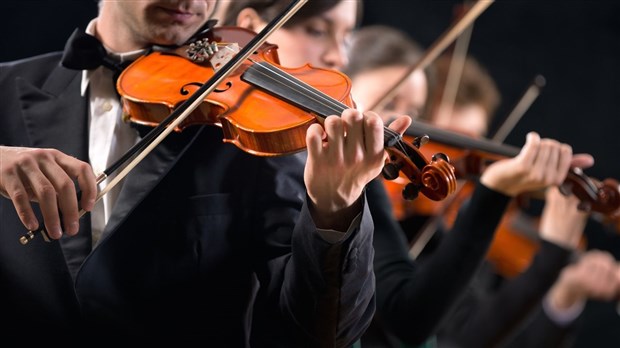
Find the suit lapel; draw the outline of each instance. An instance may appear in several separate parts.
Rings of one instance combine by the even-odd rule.
[[[145,198],[170,170],[188,148],[193,142],[204,127],[192,127],[180,133],[173,132],[161,143],[146,156],[125,178],[116,205],[104,230],[101,237],[101,241],[118,229],[121,224],[133,209],[137,205]],[[140,128],[142,137],[152,129]]]
[[[39,89],[23,81],[19,83],[23,113],[31,146],[54,148],[88,162],[88,122],[86,116],[88,99],[80,97],[78,91],[80,87],[81,76],[80,72],[57,68],[43,88]],[[173,166],[182,154],[191,144],[202,128],[191,127],[181,133],[172,133],[137,165],[125,178],[114,210],[102,235],[102,240],[115,231],[137,204],[139,204]],[[76,243],[83,252],[90,252],[90,219],[82,219],[79,236],[60,240],[66,245]],[[140,130],[143,136],[151,129],[142,127]],[[69,133],[79,135],[67,137]]]
[[[18,89],[21,96],[21,101],[24,120],[30,140],[30,145],[34,147],[45,147],[54,148],[83,160],[88,161],[87,133],[88,121],[84,116],[87,109],[86,98],[79,97],[74,91],[79,91],[80,73],[56,68],[43,88],[39,89],[23,80],[18,80]]]
[[[23,118],[29,140],[28,146],[42,148],[54,148],[84,161],[88,161],[88,121],[85,115],[87,108],[87,99],[79,96],[80,81],[81,73],[60,68],[55,68],[40,89],[24,80],[18,79],[17,86],[20,97]],[[90,218],[82,218],[80,222],[80,231],[76,237],[68,238],[64,237],[58,242],[53,242],[49,249],[55,255],[64,255],[65,260],[56,256],[51,258],[59,263],[50,263],[49,267],[59,267],[61,263],[68,266],[70,271],[74,273],[91,249],[90,224]],[[64,252],[59,252],[60,246]]]

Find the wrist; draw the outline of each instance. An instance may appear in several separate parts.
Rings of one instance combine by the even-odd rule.
[[[330,229],[338,231],[346,231],[353,220],[358,214],[362,208],[363,200],[363,194],[353,204],[343,207],[339,207],[331,204],[326,210],[326,205],[321,205],[311,200],[309,206],[311,214],[317,228],[322,229]]]
[[[564,327],[568,326],[576,320],[582,312],[585,306],[585,300],[578,301],[574,302],[568,307],[557,308],[557,304],[553,304],[553,297],[547,296],[543,301],[543,310],[550,319],[553,322],[557,325]]]
[[[573,291],[564,290],[560,288],[556,288],[551,291],[549,300],[549,304],[555,309],[560,311],[567,310],[571,308],[577,304],[585,301],[584,297]]]

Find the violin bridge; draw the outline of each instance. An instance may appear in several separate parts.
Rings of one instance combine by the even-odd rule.
[[[211,57],[210,62],[214,70],[216,71],[231,60],[240,50],[240,46],[236,43],[229,43],[220,48],[215,54]]]

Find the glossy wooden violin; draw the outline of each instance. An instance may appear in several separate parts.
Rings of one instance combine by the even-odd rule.
[[[191,125],[209,124],[222,127],[224,135],[223,140],[234,144],[244,151],[261,156],[277,156],[305,150],[305,131],[312,124],[330,115],[338,115],[346,109],[354,107],[350,94],[351,82],[347,76],[337,71],[306,66],[291,69],[280,66],[275,45],[263,44],[251,57],[219,84],[187,118],[176,127],[177,132]],[[172,112],[201,86],[200,81],[208,79],[217,71],[217,64],[213,59],[226,59],[215,54],[206,59],[195,53],[218,47],[217,52],[235,51],[233,47],[246,45],[256,34],[248,30],[235,27],[219,27],[210,30],[190,47],[180,47],[170,52],[155,52],[140,58],[131,65],[120,75],[117,86],[122,97],[124,111],[128,120],[142,125],[157,126]],[[455,190],[455,178],[451,165],[441,156],[427,160],[413,144],[403,142],[400,136],[385,126],[385,146],[389,156],[386,172],[401,172],[409,179],[412,190],[419,192],[434,200],[442,200]]]
[[[402,220],[412,215],[433,216],[441,215],[441,223],[449,228],[454,221],[461,205],[470,196],[474,186],[472,179],[477,178],[489,163],[503,158],[512,157],[518,154],[519,148],[497,143],[486,139],[475,139],[468,136],[438,128],[421,122],[415,122],[405,135],[405,139],[415,142],[417,138],[429,134],[434,141],[422,146],[421,151],[439,152],[448,155],[455,168],[456,175],[459,180],[456,192],[448,201],[434,202],[421,198],[411,202],[392,200],[396,219]],[[487,258],[501,275],[511,277],[519,274],[528,267],[538,248],[537,230],[537,222],[535,218],[524,215],[521,209],[530,198],[542,198],[538,193],[533,193],[529,196],[523,195],[518,197],[511,203],[497,228],[495,237],[488,251]],[[571,193],[580,199],[583,208],[606,221],[618,221],[620,214],[620,194],[618,181],[612,179],[598,180],[588,177],[578,169],[572,169],[561,188],[565,194]],[[403,183],[397,180],[384,183],[391,197],[405,191]]]
[[[454,132],[439,129],[419,121],[415,121],[405,134],[418,138],[422,136],[430,136],[434,141],[463,150],[463,155],[458,161],[454,161],[455,171],[458,178],[466,178],[470,176],[479,176],[490,162],[503,158],[515,157],[521,150],[517,147],[498,143],[485,139],[476,139]],[[579,198],[584,209],[609,216],[616,216],[620,207],[620,198],[619,183],[614,179],[609,178],[602,181],[586,176],[579,168],[572,168],[569,172],[565,181],[560,188],[567,194],[573,194]]]

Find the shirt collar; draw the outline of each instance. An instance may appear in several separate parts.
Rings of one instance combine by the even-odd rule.
[[[119,62],[130,61],[137,59],[140,56],[147,52],[147,49],[143,49],[120,53],[114,52],[104,45],[104,47],[110,56],[118,60]],[[83,70],[82,73],[81,92],[81,96],[85,96],[91,78],[96,69],[95,69],[91,70]],[[93,18],[89,23],[86,29],[86,33],[95,36],[96,34],[96,26],[97,18]],[[97,69],[101,69],[104,67],[99,67]]]

